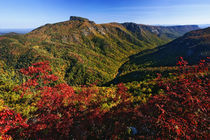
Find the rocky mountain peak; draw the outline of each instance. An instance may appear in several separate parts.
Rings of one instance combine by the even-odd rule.
[[[75,16],[70,16],[70,21],[78,21],[83,22],[87,21],[93,23],[95,22],[89,20],[89,19],[81,17]]]

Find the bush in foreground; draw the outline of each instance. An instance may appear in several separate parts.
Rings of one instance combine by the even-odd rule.
[[[18,114],[9,111],[9,115],[16,116],[7,118],[7,114],[1,113],[1,121],[0,128],[7,124],[7,130],[1,129],[1,136],[11,136],[16,139],[20,138],[31,139],[71,139],[69,138],[84,139],[90,138],[99,139],[119,139],[131,137],[137,138],[183,139],[204,139],[208,138],[208,113],[209,109],[208,98],[208,89],[209,85],[207,64],[204,60],[197,66],[193,67],[187,66],[185,61],[181,58],[180,65],[180,73],[177,74],[175,79],[166,79],[159,76],[155,81],[164,89],[162,93],[151,97],[146,103],[144,102],[137,105],[132,102],[132,97],[123,84],[119,84],[116,91],[111,93],[111,95],[102,93],[97,88],[84,86],[77,92],[69,85],[56,82],[58,79],[55,75],[51,74],[51,69],[48,62],[41,62],[33,64],[32,66],[20,71],[28,77],[28,80],[14,90],[21,94],[22,99],[27,95],[31,95],[31,99],[27,98],[27,103],[35,104],[37,110],[30,113],[31,118],[24,119]],[[104,108],[104,105],[109,106]]]

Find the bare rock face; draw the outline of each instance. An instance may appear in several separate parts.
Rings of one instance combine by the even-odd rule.
[[[75,16],[71,16],[70,19],[70,21],[90,21],[86,18],[80,17]]]
[[[71,16],[70,19],[70,21],[78,21],[83,22],[87,21],[91,23],[95,24],[95,22],[89,20],[89,19],[81,17],[73,16]]]

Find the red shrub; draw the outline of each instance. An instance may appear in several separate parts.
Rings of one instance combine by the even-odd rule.
[[[69,85],[65,84],[57,84],[52,83],[58,79],[58,78],[50,73],[51,69],[48,62],[41,62],[32,65],[34,66],[24,69],[20,69],[22,73],[30,77],[30,79],[26,82],[17,88],[16,90],[21,90],[23,95],[28,94],[35,94],[38,99],[39,96],[40,100],[36,103],[38,110],[33,113],[34,118],[30,118],[28,122],[29,126],[25,131],[25,136],[29,138],[53,138],[51,139],[61,138],[80,137],[80,133],[88,133],[84,135],[90,135],[88,128],[95,124],[96,121],[102,117],[103,111],[100,110],[100,99],[93,101],[95,92],[94,88],[83,86],[80,93],[75,93],[73,89]],[[75,129],[80,131],[76,132]]]
[[[54,83],[58,78],[50,73],[51,69],[48,62],[42,62],[33,64],[33,66],[20,71],[31,78],[28,81],[17,88],[16,90],[21,90],[23,95],[28,94],[35,94],[37,98],[40,98],[36,104],[38,109],[28,121],[29,128],[28,126],[21,134],[27,138],[38,139],[72,139],[70,138],[85,139],[89,138],[96,139],[117,139],[123,137],[131,136],[130,132],[125,131],[133,129],[133,136],[137,138],[145,138],[178,139],[203,139],[208,137],[208,114],[209,108],[208,89],[209,85],[208,76],[204,73],[208,72],[207,65],[203,60],[198,66],[192,67],[188,67],[186,62],[181,57],[180,66],[180,72],[175,80],[162,79],[159,74],[157,81],[165,93],[151,97],[147,103],[135,107],[130,100],[130,96],[127,92],[127,88],[123,84],[119,84],[117,90],[116,95],[109,98],[106,100],[112,100],[118,104],[108,110],[101,110],[101,102],[105,102],[100,94],[96,95],[96,89],[85,86],[83,86],[77,94],[68,84],[56,84]]]
[[[1,138],[4,139],[8,139],[11,137],[9,136],[16,137],[16,135],[19,135],[23,132],[21,131],[23,128],[27,128],[29,126],[26,124],[26,120],[23,119],[20,114],[16,113],[12,110],[6,108],[0,111],[0,140]]]
[[[208,128],[209,120],[208,122],[209,100],[208,95],[209,83],[208,76],[203,73],[207,72],[207,64],[203,63],[206,61],[201,61],[198,67],[192,67],[186,66],[186,62],[182,58],[179,63],[181,66],[181,72],[178,76],[176,80],[172,80],[162,81],[162,79],[159,79],[160,86],[165,89],[164,94],[153,96],[145,105],[140,107],[139,110],[145,115],[142,118],[144,124],[147,124],[147,135],[153,135],[154,137],[158,137],[170,139],[182,138],[187,139],[207,139],[208,135]],[[143,125],[142,122],[139,126]]]

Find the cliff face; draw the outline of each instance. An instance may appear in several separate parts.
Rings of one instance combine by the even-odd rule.
[[[70,21],[76,20],[81,21],[90,21],[86,18],[74,16],[71,16],[70,19]]]
[[[176,38],[181,36],[188,32],[193,31],[191,30],[196,30],[200,29],[199,26],[195,25],[191,25],[175,26],[153,26],[140,24],[132,23],[122,23],[122,24],[125,28],[133,33],[134,33],[138,36],[143,34],[141,33],[146,30],[147,31],[153,34],[155,34],[161,38],[166,39],[176,39]]]
[[[85,22],[89,22],[93,24],[95,24],[95,22],[94,21],[90,21],[89,19],[81,17],[75,16],[70,16],[70,21],[74,21]]]

